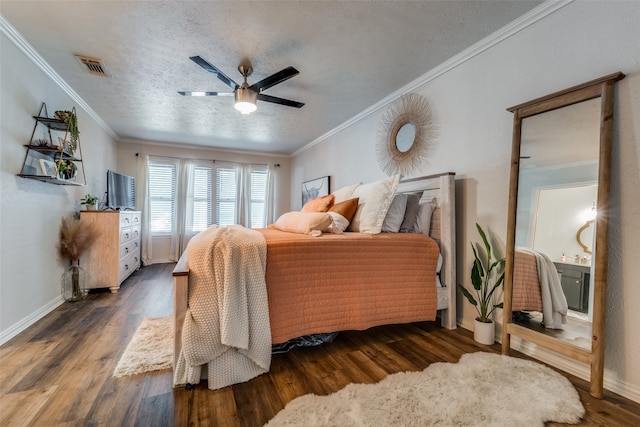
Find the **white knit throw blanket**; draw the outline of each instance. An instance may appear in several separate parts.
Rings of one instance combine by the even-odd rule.
[[[177,364],[174,368],[174,386],[200,382],[202,365],[208,364],[208,388],[213,390],[249,380],[269,370],[271,359],[271,338],[265,278],[266,260],[266,243],[261,233],[237,225],[219,228],[215,225],[192,238],[187,248],[187,256],[189,268],[189,302],[182,333],[182,345]]]
[[[566,323],[566,317],[568,309],[568,304],[562,288],[560,279],[555,265],[547,255],[538,251],[532,249],[518,247],[519,250],[533,254],[536,260],[538,274],[541,291],[543,314],[543,324],[545,328],[554,329],[563,329],[562,325]]]

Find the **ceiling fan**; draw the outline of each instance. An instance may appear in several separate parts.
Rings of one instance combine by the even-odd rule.
[[[303,103],[263,94],[263,91],[292,77],[300,73],[294,67],[290,66],[250,86],[247,84],[247,77],[252,74],[254,68],[249,64],[242,64],[237,67],[245,81],[240,85],[217,68],[198,55],[189,58],[204,69],[204,70],[213,74],[220,80],[233,89],[233,92],[211,92],[181,91],[177,92],[184,96],[235,96],[235,103],[234,107],[243,114],[248,114],[256,110],[256,100],[264,101],[292,107],[300,108],[305,105]]]

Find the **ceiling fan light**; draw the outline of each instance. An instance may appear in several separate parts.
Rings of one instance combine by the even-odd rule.
[[[248,114],[252,112],[256,111],[257,107],[256,105],[257,93],[249,88],[244,87],[236,88],[235,95],[235,109],[239,111],[243,114]]]

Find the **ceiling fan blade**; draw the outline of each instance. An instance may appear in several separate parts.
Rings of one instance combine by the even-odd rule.
[[[300,73],[298,70],[291,66],[286,68],[250,86],[251,89],[259,93],[296,75]]]
[[[306,104],[299,102],[271,96],[260,93],[257,94],[257,99],[262,101],[269,102],[282,105],[298,108],[300,108]]]
[[[199,56],[195,56],[188,58],[197,64],[207,71],[215,75],[219,79],[230,87],[235,90],[239,85],[232,79],[226,75],[221,71],[217,68]]]
[[[178,93],[184,96],[194,96],[192,97],[201,96],[234,96],[234,92],[213,92],[191,91],[178,91]]]

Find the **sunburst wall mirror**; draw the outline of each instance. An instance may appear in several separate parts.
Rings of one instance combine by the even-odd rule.
[[[392,103],[381,118],[376,151],[378,163],[382,170],[389,175],[399,174],[403,176],[410,176],[426,161],[431,149],[435,133],[433,121],[433,115],[427,99],[420,95],[412,93],[404,95]]]

